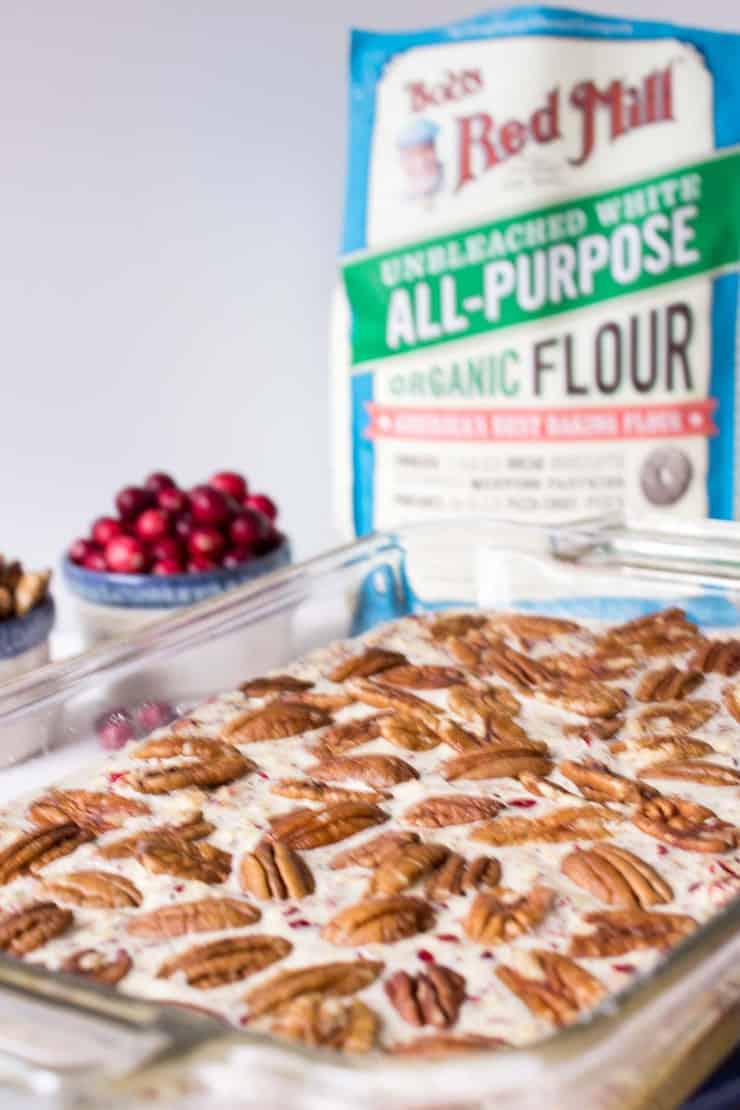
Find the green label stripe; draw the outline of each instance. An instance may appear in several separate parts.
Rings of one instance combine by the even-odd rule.
[[[352,256],[343,266],[344,282],[352,313],[352,361],[355,365],[571,311],[628,294],[740,265],[740,148],[616,189],[580,197],[391,250]]]

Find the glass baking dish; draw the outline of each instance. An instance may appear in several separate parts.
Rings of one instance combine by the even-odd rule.
[[[662,605],[679,604],[703,623],[718,627],[740,626],[740,526],[714,522],[662,528],[651,522],[601,518],[560,527],[535,527],[491,518],[420,525],[364,539],[263,579],[0,688],[0,799],[16,796],[94,761],[93,726],[102,713],[149,699],[166,699],[181,710],[207,696],[290,661],[311,649],[408,614],[449,607],[532,608],[558,615],[628,619]],[[52,1095],[67,1105],[133,1106],[154,1096],[171,1107],[244,1107],[339,1110],[349,1106],[377,1110],[482,1110],[487,1107],[614,1110],[677,1106],[740,1039],[740,901],[735,901],[670,955],[652,974],[609,1001],[591,1017],[533,1046],[447,1059],[341,1058],[222,1028],[212,1022],[7,960],[0,961],[0,1083]],[[60,1006],[64,1011],[64,1035],[60,1042]]]

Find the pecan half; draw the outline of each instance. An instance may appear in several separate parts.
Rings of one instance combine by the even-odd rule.
[[[125,950],[121,949],[112,958],[97,950],[90,948],[74,953],[65,959],[61,966],[62,970],[68,973],[82,976],[110,986],[116,985],[128,974],[132,966],[132,959]]]
[[[674,892],[653,867],[634,854],[615,845],[600,845],[590,849],[573,852],[563,858],[560,870],[579,886],[587,890],[597,898],[609,904],[639,907],[647,909],[654,905],[670,902]]]
[[[66,873],[44,884],[47,891],[61,901],[92,908],[128,908],[140,906],[143,896],[133,882],[121,875],[109,872],[90,870]]]
[[[291,693],[299,693],[311,689],[314,683],[286,674],[275,674],[251,679],[242,684],[239,688],[246,697],[263,697],[270,694]]]
[[[510,682],[519,689],[526,691],[547,679],[547,672],[540,662],[534,660],[505,644],[501,644],[488,650],[481,661],[487,668],[489,672],[494,672]]]
[[[283,704],[306,706],[331,713],[353,704],[355,700],[353,696],[347,692],[346,691],[323,692],[311,691],[293,694],[286,694],[280,695],[280,700]]]
[[[73,852],[80,844],[93,839],[92,833],[79,827],[70,821],[46,827],[23,834],[0,852],[0,885],[4,885],[20,875],[30,872],[37,873],[53,860]]]
[[[729,713],[735,720],[740,721],[740,684],[729,684],[724,688],[723,695],[723,700],[726,708]]]
[[[498,817],[473,831],[470,839],[499,846],[507,846],[539,841],[553,843],[583,840],[603,839],[609,835],[608,823],[622,819],[622,815],[599,805],[584,805],[563,808],[538,818],[510,817]]]
[[[244,855],[241,860],[239,871],[239,879],[242,890],[249,893],[262,900],[270,900],[301,899],[315,890],[314,878],[308,866],[294,850],[284,843],[262,840],[252,852]]]
[[[449,687],[464,680],[461,672],[455,668],[431,665],[415,665],[407,663],[396,666],[384,671],[382,681],[392,686],[412,689],[433,690]]]
[[[200,810],[180,824],[159,826],[149,830],[144,830],[126,837],[98,846],[98,854],[107,859],[117,859],[137,856],[149,843],[172,839],[176,842],[201,840],[208,836],[216,826],[204,819]]]
[[[434,901],[442,901],[451,895],[464,895],[473,890],[492,890],[498,887],[501,877],[501,864],[493,857],[480,856],[468,861],[460,854],[452,853],[438,870],[433,873],[426,884],[425,893],[428,898]]]
[[[446,744],[454,750],[461,753],[488,748],[491,742],[488,738],[481,737],[463,728],[453,720],[445,718],[440,723],[437,729],[437,735],[440,741]]]
[[[540,924],[552,907],[555,896],[553,891],[543,886],[535,886],[526,895],[519,895],[500,887],[497,893],[477,893],[462,925],[468,938],[478,943],[493,944],[512,940],[519,936],[530,932]]]
[[[323,997],[342,997],[357,993],[375,981],[384,969],[384,964],[378,961],[358,960],[349,962],[334,962],[314,965],[280,972],[247,993],[245,997],[250,1018],[261,1017],[300,997],[317,994]]]
[[[447,781],[460,779],[477,780],[507,777],[517,778],[522,772],[537,775],[547,775],[553,768],[553,762],[546,754],[548,745],[534,741],[524,741],[520,746],[496,745],[460,755],[448,760],[441,765],[440,772]]]
[[[400,847],[383,862],[372,877],[367,890],[367,895],[393,895],[408,889],[426,877],[442,864],[450,853],[443,845],[431,843],[412,843]]]
[[[354,802],[375,804],[391,797],[387,792],[375,791],[356,790],[333,786],[311,779],[281,779],[271,787],[271,792],[277,795],[294,799],[301,799],[324,803],[326,805],[344,802]]]
[[[23,956],[65,932],[72,925],[73,917],[71,911],[58,907],[53,901],[41,901],[33,903],[0,918],[0,949],[16,956]]]
[[[430,636],[434,641],[443,642],[452,637],[463,636],[472,629],[478,629],[485,625],[487,621],[486,617],[473,613],[457,613],[436,618],[426,627]]]
[[[355,802],[341,802],[319,810],[302,807],[270,819],[271,830],[273,837],[298,850],[311,850],[338,842],[374,825],[382,824],[389,816],[375,805]]]
[[[384,984],[385,993],[395,1009],[408,1024],[418,1027],[429,1025],[439,1028],[450,1028],[456,1023],[465,995],[466,982],[463,976],[442,965],[432,964],[428,970],[414,977],[402,970],[394,973]]]
[[[646,707],[628,722],[627,730],[630,735],[639,738],[666,737],[687,735],[705,723],[717,713],[719,707],[713,701],[696,699],[689,701],[664,702]]]
[[[222,883],[227,879],[231,870],[231,854],[222,850],[207,842],[189,842],[175,843],[165,840],[158,842],[149,842],[137,857],[140,863],[152,874],[166,874],[182,878],[198,880],[208,884]]]
[[[331,1049],[350,1054],[368,1053],[376,1042],[380,1026],[379,1018],[367,1005],[359,1000],[343,1001],[329,1000],[317,995],[299,997],[286,1005],[277,1012],[271,1029],[274,1034],[312,1046]]]
[[[540,682],[533,691],[534,697],[587,718],[608,719],[614,717],[624,709],[627,699],[623,690],[598,682],[584,682],[573,679],[561,679],[557,681]]]
[[[29,808],[29,816],[35,824],[45,826],[70,822],[95,834],[120,827],[131,817],[148,815],[150,811],[146,803],[113,793],[96,792],[80,789],[56,789],[36,800]]]
[[[734,639],[726,641],[709,639],[703,643],[689,660],[688,665],[690,669],[697,670],[707,674],[713,672],[729,677],[736,675],[740,669],[740,640]]]
[[[172,939],[186,934],[239,928],[257,923],[261,915],[257,908],[244,901],[232,897],[199,899],[195,901],[165,905],[129,919],[126,926],[128,932],[136,936],[152,939]]]
[[[381,727],[384,717],[380,714],[373,714],[360,719],[354,719],[344,723],[333,725],[324,732],[313,749],[317,754],[340,755],[358,746],[376,739],[381,733]]]
[[[162,794],[190,787],[210,788],[223,785],[242,777],[255,769],[255,764],[236,749],[233,745],[205,738],[174,735],[146,743],[132,754],[138,759],[168,758],[178,755],[186,756],[189,761],[169,765],[131,775],[127,780],[130,786],[139,792],[151,794]]]
[[[679,737],[655,737],[644,740],[637,741],[634,746],[640,753],[649,752],[662,756],[666,759],[682,761],[709,754],[715,751],[712,745],[705,741],[690,737],[681,736]],[[632,744],[620,745],[619,750],[624,750],[626,755],[632,755]]]
[[[428,1058],[436,1058],[452,1055],[458,1055],[487,1050],[500,1049],[505,1046],[506,1042],[499,1038],[476,1034],[448,1035],[439,1034],[432,1036],[424,1036],[413,1041],[393,1045],[390,1051],[395,1055]]]
[[[450,794],[430,797],[411,806],[402,816],[402,820],[410,824],[424,827],[435,828],[466,824],[494,817],[500,809],[500,804],[491,798],[461,794]]]
[[[406,665],[406,657],[400,653],[379,648],[371,648],[360,654],[349,657],[334,668],[327,677],[331,682],[342,683],[349,679],[366,678],[398,666]]]
[[[385,740],[412,751],[424,751],[435,747],[440,743],[442,738],[439,732],[430,728],[420,719],[411,715],[393,714],[380,719],[379,732]]]
[[[369,678],[360,678],[349,681],[348,687],[358,700],[366,704],[382,710],[392,710],[403,714],[417,717],[431,728],[435,728],[442,713],[439,707],[405,690],[383,685],[382,680]]]
[[[582,738],[607,740],[612,738],[620,731],[624,724],[624,718],[616,717],[608,720],[590,719],[587,723],[565,724],[562,730],[564,735],[569,736],[573,735]]]
[[[396,756],[382,755],[332,756],[307,769],[309,774],[320,781],[342,781],[347,779],[361,781],[378,789],[419,778],[418,774],[412,766]]]
[[[426,902],[416,897],[397,895],[389,897],[363,900],[340,911],[323,927],[322,936],[335,945],[360,945],[376,943],[391,943],[427,930],[433,925],[435,917],[433,910]]]
[[[699,645],[702,641],[695,624],[687,620],[685,613],[677,608],[671,608],[633,620],[612,628],[598,640],[599,647],[607,652],[616,648],[633,647],[639,648],[642,655],[656,655],[681,653]]]
[[[669,664],[644,673],[635,689],[635,696],[637,700],[647,702],[658,702],[680,700],[685,698],[704,682],[704,677],[700,670],[683,670],[673,665]]]
[[[719,819],[711,809],[685,799],[658,795],[654,798],[643,802],[640,809],[632,817],[633,824],[643,832],[674,847],[689,851],[720,853],[735,849],[740,843],[740,830]]]
[[[664,760],[650,765],[641,769],[638,773],[639,777],[646,778],[675,779],[713,786],[740,786],[740,771],[704,760],[698,759],[688,760]]]
[[[419,835],[413,832],[399,831],[395,832],[382,833],[359,845],[344,850],[332,858],[330,865],[331,869],[340,869],[350,866],[357,866],[371,868],[377,868],[400,848],[407,845],[419,842]]]
[[[593,958],[617,956],[633,950],[652,948],[664,949],[675,945],[697,927],[696,921],[690,916],[631,908],[617,911],[597,911],[585,915],[584,922],[596,926],[593,932],[586,934],[576,934],[571,938],[570,955],[577,957]]]
[[[489,719],[495,721],[502,717],[510,718],[520,710],[520,701],[506,687],[488,686],[482,691],[467,685],[454,685],[448,691],[448,706],[450,710],[470,723],[488,723]]]
[[[576,622],[566,619],[536,614],[518,613],[505,613],[495,615],[489,619],[488,624],[496,632],[502,630],[510,632],[522,639],[530,641],[549,640],[559,635],[574,634],[582,631],[582,627]]]
[[[610,770],[606,765],[595,760],[585,760],[581,762],[567,760],[559,764],[558,770],[567,779],[576,785],[584,797],[599,802],[614,802],[638,804],[643,797],[649,797],[655,793],[651,788],[633,781]]]
[[[542,976],[528,978],[510,966],[500,965],[496,968],[496,975],[536,1016],[560,1026],[572,1021],[583,1011],[594,1007],[604,996],[606,990],[600,981],[568,957],[546,950],[529,949],[528,954],[536,963]]]
[[[637,669],[637,659],[632,650],[625,650],[616,654],[595,651],[588,654],[579,655],[560,653],[542,657],[538,660],[546,670],[548,677],[553,679],[566,678],[586,681],[599,680],[612,680],[631,675]]]
[[[163,964],[158,971],[158,978],[168,978],[179,972],[183,972],[189,985],[199,989],[210,989],[241,980],[264,969],[277,961],[286,957],[292,949],[290,942],[281,937],[260,935],[245,935],[229,937],[189,948]]]
[[[332,724],[331,715],[324,710],[305,705],[276,700],[260,708],[241,713],[225,724],[222,729],[222,737],[233,744],[242,744],[283,739]]]

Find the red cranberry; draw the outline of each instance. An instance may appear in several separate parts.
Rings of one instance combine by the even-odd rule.
[[[149,545],[149,551],[154,561],[159,561],[167,559],[173,559],[181,563],[183,556],[183,546],[180,540],[170,535],[166,535],[153,540]]]
[[[247,484],[243,476],[237,472],[223,471],[215,474],[209,480],[208,485],[217,490],[234,498],[239,502],[243,502],[247,494]]]
[[[613,964],[612,966],[615,971],[626,974],[630,974],[636,971],[635,965],[628,963],[622,963],[620,964]]]
[[[422,961],[431,963],[435,962],[435,958],[433,954],[426,949],[423,948],[418,950],[416,954],[418,959]]]
[[[92,540],[84,538],[78,538],[72,542],[68,550],[68,557],[74,563],[79,564],[83,564],[88,555],[92,554],[98,550],[97,546]]]
[[[147,478],[144,484],[145,488],[155,494],[159,494],[162,490],[175,487],[176,484],[170,475],[164,472],[152,472]]]
[[[229,531],[233,546],[254,548],[256,544],[268,537],[270,529],[269,521],[262,514],[251,509],[244,509],[231,520]]]
[[[122,489],[116,497],[115,502],[119,514],[123,520],[129,520],[137,516],[146,509],[154,505],[155,499],[152,492],[140,487],[130,486]]]
[[[530,808],[536,805],[536,800],[527,798],[514,798],[516,799],[511,799],[506,803],[507,805],[522,808]]]
[[[160,576],[166,576],[184,573],[184,568],[182,563],[179,559],[171,558],[164,558],[156,561],[152,567],[152,574]]]
[[[157,500],[159,507],[174,514],[179,514],[185,512],[189,505],[188,494],[174,486],[161,489],[157,495]]]
[[[228,506],[224,495],[218,490],[206,485],[194,487],[190,494],[191,507],[194,518],[200,523],[217,525],[223,522],[228,516]]]
[[[188,539],[188,547],[192,556],[201,555],[217,560],[224,549],[226,540],[217,528],[211,526],[201,525],[193,529]]]
[[[137,535],[142,539],[148,541],[155,540],[167,535],[170,528],[170,517],[162,508],[152,508],[146,510],[137,518],[135,527]]]
[[[108,542],[116,536],[122,534],[123,528],[120,521],[111,517],[101,517],[94,522],[91,532],[92,538],[100,547],[105,547]]]
[[[93,571],[104,572],[108,570],[108,566],[103,551],[99,549],[91,550],[85,558],[82,565],[87,569]]]
[[[183,512],[176,520],[174,526],[175,534],[183,540],[187,541],[191,531],[196,525],[190,512]]]
[[[145,732],[149,732],[170,722],[176,714],[173,708],[169,703],[161,701],[145,701],[133,709],[133,717],[138,728]]]
[[[116,711],[109,714],[98,723],[97,729],[100,745],[106,750],[116,750],[124,746],[127,742],[135,737],[135,729],[129,715],[124,711]]]
[[[222,558],[222,564],[224,567],[233,568],[249,561],[253,558],[253,552],[247,547],[231,547]]]
[[[141,541],[134,537],[126,535],[121,535],[113,538],[106,546],[105,551],[106,564],[111,571],[122,573],[141,573],[145,571],[147,566],[147,556]]]
[[[187,566],[187,571],[191,573],[210,571],[218,569],[219,564],[213,559],[201,554],[193,554],[189,560]]]
[[[274,523],[276,519],[279,511],[271,498],[265,494],[258,493],[247,496],[244,500],[244,505],[261,513]]]

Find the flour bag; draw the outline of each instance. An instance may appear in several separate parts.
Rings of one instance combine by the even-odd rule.
[[[732,518],[737,513],[736,412],[738,276],[740,237],[740,35],[526,6],[412,33],[353,32],[351,43],[350,142],[343,255],[333,323],[336,471],[341,521],[346,531],[362,534],[408,522],[485,514],[545,523],[623,510],[635,515]]]

